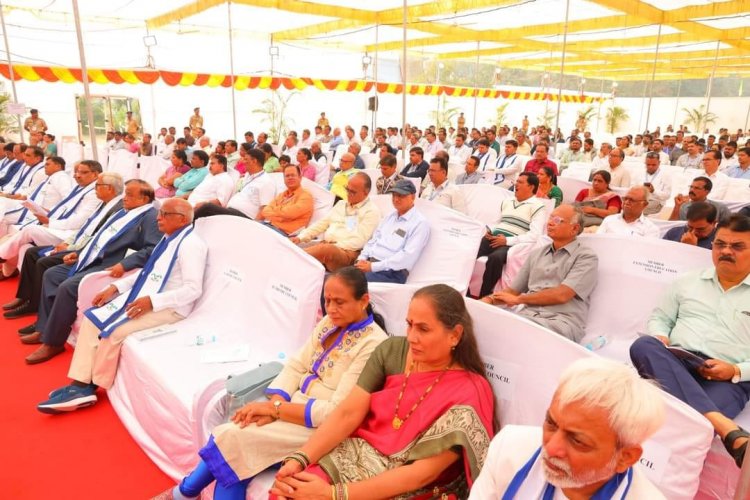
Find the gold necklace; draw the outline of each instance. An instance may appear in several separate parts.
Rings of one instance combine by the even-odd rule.
[[[417,408],[441,379],[453,363],[449,363],[441,372],[432,383],[425,391],[404,417],[403,419],[399,417],[398,413],[400,408],[400,404],[404,394],[407,383],[411,374],[415,367],[415,363],[412,361],[409,371],[406,375],[402,384],[400,392],[395,406],[394,417],[392,421],[392,427],[397,430],[401,427]]]

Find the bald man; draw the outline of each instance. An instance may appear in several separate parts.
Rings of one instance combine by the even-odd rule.
[[[193,208],[185,199],[170,198],[166,200],[159,211],[157,221],[159,229],[164,235],[154,249],[140,272],[131,274],[111,284],[95,296],[82,324],[68,375],[74,382],[51,393],[50,399],[36,406],[40,412],[54,414],[93,405],[97,402],[96,387],[109,389],[114,381],[122,342],[132,333],[161,325],[170,324],[185,318],[202,294],[204,270],[206,266],[207,248],[205,243],[193,230]]]

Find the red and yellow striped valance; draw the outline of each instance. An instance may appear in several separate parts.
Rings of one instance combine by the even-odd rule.
[[[132,69],[98,69],[88,68],[89,81],[98,84],[153,84],[160,81],[170,86],[200,86],[229,88],[233,85],[231,75]],[[363,80],[333,80],[302,77],[234,76],[234,86],[236,90],[259,89],[277,89],[281,87],[291,90],[302,90],[308,87],[331,91],[364,92],[371,92],[376,82]],[[408,95],[426,95],[430,96],[445,95],[453,97],[476,97],[490,99],[530,100],[544,100],[557,101],[557,93],[527,92],[438,85],[409,84],[407,90]],[[15,80],[39,81],[73,83],[82,81],[82,72],[79,68],[21,65],[16,63],[13,67]],[[562,94],[562,101],[569,103],[596,103],[603,98],[576,94]],[[403,93],[403,84],[377,82],[377,93],[399,94]],[[6,78],[10,78],[8,65],[0,65],[0,75]]]

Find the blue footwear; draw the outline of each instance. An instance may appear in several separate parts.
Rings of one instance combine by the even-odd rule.
[[[66,388],[74,386],[73,384],[69,384],[69,385],[64,386],[54,390],[49,393],[48,396],[49,398],[53,398],[62,392]],[[89,386],[95,390],[98,386],[90,382]]]
[[[67,412],[90,406],[97,402],[96,389],[92,387],[79,387],[70,385],[53,392],[55,395],[48,400],[37,405],[38,411],[49,414],[55,414],[63,412]]]

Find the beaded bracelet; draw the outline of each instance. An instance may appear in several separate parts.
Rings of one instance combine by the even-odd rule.
[[[348,488],[346,483],[335,483],[332,487],[332,500],[348,500]]]

